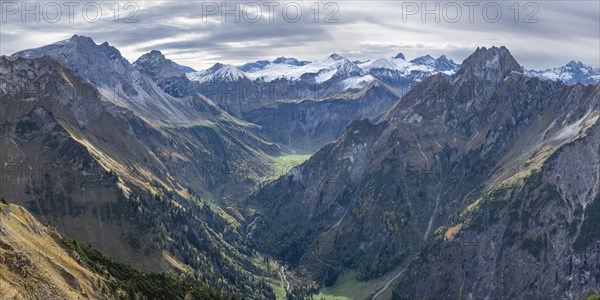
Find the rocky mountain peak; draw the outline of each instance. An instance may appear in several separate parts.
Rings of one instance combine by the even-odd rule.
[[[572,60],[566,64],[565,67],[568,67],[574,70],[577,69],[584,68],[588,67],[581,62],[582,61],[576,61]]]
[[[111,60],[126,60],[122,55],[118,49],[107,43],[109,42],[105,42],[98,46],[104,54]]]
[[[141,70],[145,73],[149,75],[153,78],[160,77],[183,77],[184,73],[177,69],[171,61],[167,59],[161,52],[156,50],[152,50],[152,51],[141,56],[138,60],[134,62],[134,66]]]
[[[474,79],[491,81],[497,83],[504,79],[505,76],[511,72],[523,72],[521,65],[516,61],[507,48],[503,46],[499,47],[493,47],[489,48],[483,47],[479,48],[464,61],[456,75],[457,76],[465,76],[466,79]]]
[[[448,59],[445,55],[443,55],[436,59],[435,66],[438,69],[444,71],[451,70],[455,70],[458,66],[452,59]]]
[[[105,42],[99,45],[95,43],[93,39],[87,36],[73,35],[70,39],[61,41],[56,43],[33,49],[29,49],[17,52],[12,56],[28,58],[40,58],[44,56],[48,56],[62,64],[64,66],[74,71],[92,83],[97,84],[112,85],[122,79],[118,78],[130,67],[130,63],[122,56],[119,50]]]
[[[285,64],[297,66],[301,66],[306,64],[309,62],[303,61],[299,61],[298,59],[294,58],[283,57],[279,57],[272,62],[275,64]]]
[[[171,60],[166,58],[164,54],[160,51],[156,50],[153,50],[141,56],[134,64],[138,66],[144,67],[148,67],[153,66],[154,68],[159,67],[163,68],[162,72],[167,71],[174,73],[178,76],[182,76],[186,73],[195,72],[193,68],[185,66],[180,65]]]
[[[75,34],[67,41],[75,43],[88,44],[94,44],[95,46],[95,43],[91,37],[89,37],[81,35],[82,36]]]
[[[133,64],[139,71],[148,76],[151,80],[155,82],[161,90],[170,95],[177,98],[193,95],[195,94],[195,89],[193,83],[188,80],[186,76],[186,71],[195,72],[192,68],[181,66],[171,60],[166,58],[160,51],[152,50],[152,51],[143,55]]]
[[[435,66],[435,64],[436,60],[430,55],[425,55],[411,60],[412,63],[420,65]]]
[[[399,53],[393,58],[395,59],[399,59],[406,60],[404,55],[403,53]]]
[[[224,68],[224,64],[220,63],[216,62],[218,63],[216,63],[208,69],[207,70],[207,71],[212,72],[216,71],[222,68],[223,66]]]
[[[151,62],[158,65],[164,65],[170,69],[174,69],[178,72],[183,74],[192,72],[196,72],[193,68],[186,66],[178,64],[171,60],[166,58],[166,57],[161,51],[157,50],[152,50],[142,56],[134,63],[138,65],[143,64],[147,64]]]
[[[340,60],[345,59],[344,57],[336,53],[331,54],[328,58],[330,60]]]
[[[165,59],[165,57],[162,53],[161,51],[157,50],[152,50],[148,53],[144,55],[146,55],[150,57],[161,59]]]
[[[80,51],[87,51],[93,54],[100,54],[100,52],[105,55],[112,60],[124,60],[125,58],[123,57],[118,49],[112,46],[106,41],[101,44],[96,44],[96,42],[90,37],[75,34],[68,40],[66,44]]]
[[[156,50],[153,50],[150,52],[142,55],[135,63],[135,64],[140,65],[138,64],[143,64],[151,62],[160,63],[158,62],[163,62],[167,60],[166,58],[160,51]]]

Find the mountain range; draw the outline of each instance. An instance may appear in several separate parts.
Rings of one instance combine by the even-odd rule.
[[[0,59],[0,133],[2,173],[0,195],[6,204],[0,204],[0,253],[16,259],[0,261],[0,292],[29,299],[51,295],[30,287],[36,282],[58,286],[52,297],[118,298],[122,295],[171,298],[214,298],[236,296],[246,299],[324,297],[340,298],[449,299],[579,299],[600,291],[600,226],[598,212],[600,201],[600,90],[598,70],[573,61],[562,68],[534,71],[523,68],[505,47],[479,48],[459,65],[443,55],[436,59],[428,55],[408,61],[402,53],[392,57],[356,62],[335,53],[318,62],[282,57],[235,66],[218,63],[200,72],[177,64],[155,49],[131,63],[112,45],[76,35],[69,39],[35,49],[24,50]],[[37,245],[49,243],[59,254],[77,257],[55,262],[46,254],[37,262],[22,251],[39,252]]]
[[[353,270],[359,280],[374,280],[391,272],[389,283],[395,283],[395,289],[383,284],[373,287],[364,297],[380,297],[382,293],[399,299],[438,298],[569,298],[598,288],[598,238],[596,209],[600,176],[598,130],[600,87],[547,82],[524,75],[520,66],[505,48],[481,48],[463,62],[460,69],[450,77],[439,75],[431,76],[408,93],[376,124],[368,120],[353,121],[339,140],[322,148],[305,163],[293,169],[286,175],[260,189],[247,200],[249,205],[262,213],[249,223],[248,231],[258,247],[327,285],[335,282],[344,270]],[[526,273],[520,270],[525,263],[528,267]]]
[[[596,84],[600,83],[600,68],[595,68],[585,65],[581,62],[571,61],[565,65],[561,67],[537,71],[535,70],[527,70],[526,73],[531,76],[539,77],[540,79],[554,81],[561,81],[567,84],[573,84],[577,83],[588,84]]]
[[[218,103],[220,107],[235,116],[268,129],[270,139],[295,151],[312,153],[328,142],[338,139],[348,123],[355,119],[369,118],[374,120],[382,115],[403,95],[417,84],[430,76],[440,73],[450,76],[459,69],[460,65],[443,55],[436,59],[428,55],[408,61],[401,52],[392,58],[380,58],[364,61],[352,61],[334,52],[325,60],[313,61],[299,60],[295,58],[280,57],[272,61],[260,60],[239,66],[227,65],[218,63],[203,71],[185,73],[189,79],[200,83],[200,92]],[[581,63],[570,62],[563,67],[539,71],[523,69],[524,74],[550,81],[560,80],[567,84],[600,84],[600,69],[586,66]],[[369,101],[375,97],[364,97],[365,94],[378,94],[378,102]],[[281,122],[273,116],[281,116],[293,122]],[[319,128],[326,128],[325,132]]]

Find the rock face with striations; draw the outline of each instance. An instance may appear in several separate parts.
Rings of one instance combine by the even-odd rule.
[[[180,98],[196,94],[198,89],[197,85],[188,80],[184,73],[175,63],[167,59],[160,51],[154,50],[141,56],[133,65],[135,67],[152,79],[162,90],[173,97]]]
[[[467,58],[457,73],[458,77],[467,80],[472,80],[470,79],[491,81],[497,83],[505,78],[506,75],[511,72],[522,72],[522,68],[505,47],[493,47],[489,49],[484,48],[478,48],[472,55]]]

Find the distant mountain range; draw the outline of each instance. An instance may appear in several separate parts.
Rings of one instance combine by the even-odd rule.
[[[337,77],[337,82],[341,81],[345,83],[338,92],[364,87],[368,83],[377,79],[382,80],[392,86],[402,87],[402,82],[419,82],[431,75],[438,73],[451,75],[459,69],[460,65],[443,55],[436,59],[429,55],[418,57],[410,61],[406,60],[404,54],[400,53],[392,58],[380,58],[364,61],[351,61],[344,57],[334,53],[325,60],[321,61],[300,61],[295,58],[280,57],[272,61],[260,60],[237,67],[232,65],[225,65],[218,63],[206,70],[198,72],[186,72],[190,79],[201,82],[233,82],[248,79],[254,81],[270,82],[277,80],[298,81],[303,80],[318,84],[323,84]],[[561,81],[567,84],[593,84],[600,83],[600,69],[585,65],[581,62],[571,61],[564,66],[545,70],[536,70],[522,69],[524,74],[552,81]]]
[[[544,80],[557,81],[561,81],[567,84],[574,84],[578,83],[585,84],[596,84],[600,83],[600,68],[595,68],[585,65],[581,62],[571,61],[564,66],[556,68],[537,71],[535,70],[526,70],[525,74],[538,77]]]
[[[245,64],[239,67],[217,63],[205,71],[187,73],[189,79],[203,83],[208,82],[214,83],[242,81],[246,79],[257,82],[286,82],[290,84],[301,81],[314,85],[335,86],[335,93],[341,93],[351,90],[361,89],[378,79],[396,88],[406,88],[407,84],[417,82],[431,75],[441,72],[450,75],[458,69],[459,65],[443,56],[435,60],[429,55],[417,58],[409,62],[404,59],[404,55],[400,53],[393,58],[382,58],[361,62],[353,62],[339,54],[333,53],[326,60],[318,61],[300,61],[294,58],[280,57],[272,61],[262,60]]]
[[[272,61],[263,60],[247,63],[239,67],[218,63],[203,71],[186,73],[188,79],[200,83],[200,92],[213,100],[222,108],[235,116],[267,128],[271,139],[288,148],[300,151],[314,151],[326,143],[339,137],[348,122],[355,119],[366,118],[375,119],[389,109],[394,102],[417,84],[430,76],[440,73],[449,77],[459,70],[460,65],[443,55],[436,59],[427,55],[407,61],[401,52],[392,58],[380,58],[364,61],[352,61],[334,52],[325,60],[315,61],[302,61],[295,58],[280,57]],[[600,69],[570,62],[567,66],[546,71],[530,71],[520,67],[519,72],[551,81],[561,80],[567,84],[583,83],[584,84],[600,83]],[[378,92],[365,92],[377,88]],[[280,120],[279,116],[292,122]],[[371,98],[375,93],[379,99]]]

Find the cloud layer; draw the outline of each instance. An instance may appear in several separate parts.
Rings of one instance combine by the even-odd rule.
[[[178,63],[202,69],[216,62],[239,64],[250,61],[286,56],[312,60],[325,58],[333,51],[358,60],[392,56],[402,51],[408,59],[427,54],[438,56],[443,54],[460,62],[479,46],[506,45],[519,62],[528,68],[544,68],[562,65],[571,60],[579,60],[596,67],[600,66],[600,4],[596,1],[580,1],[482,2],[414,1],[348,1],[326,2],[273,1],[241,2],[179,1],[129,1],[123,2],[103,1],[68,4],[74,2],[3,1],[1,9],[0,53],[7,54],[68,38],[75,33],[92,37],[98,43],[106,41],[120,49],[129,60],[135,60],[144,53],[154,49],[160,50]]]

